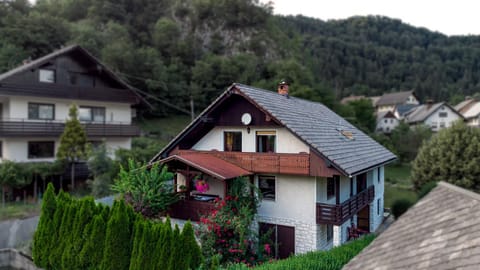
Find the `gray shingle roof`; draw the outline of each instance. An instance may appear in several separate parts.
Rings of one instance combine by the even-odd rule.
[[[313,102],[293,97],[287,98],[274,92],[256,88],[240,84],[233,85],[272,115],[301,139],[319,152],[349,175],[353,175],[367,169],[392,160],[397,158],[396,156],[365,134],[321,103]],[[352,132],[353,136],[353,140],[348,139],[340,133],[342,130]]]
[[[419,105],[411,104],[401,104],[396,106],[396,110],[398,113],[400,117],[404,117],[405,115],[406,114]]]
[[[342,270],[373,269],[379,270],[402,269],[479,269],[480,261],[480,195],[446,183],[440,183],[437,187],[404,214],[357,256],[346,265]]]
[[[405,103],[410,95],[414,94],[413,90],[409,91],[399,92],[392,93],[389,93],[382,95],[376,104],[377,106],[386,105],[395,105]]]
[[[407,122],[412,124],[425,121],[428,117],[438,110],[440,107],[445,106],[451,109],[454,113],[458,114],[462,119],[464,117],[463,116],[457,112],[457,111],[445,102],[438,102],[440,103],[430,104],[432,105],[426,104],[420,105],[409,111],[405,118]]]

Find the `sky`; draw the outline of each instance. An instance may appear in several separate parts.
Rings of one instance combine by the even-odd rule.
[[[430,30],[440,32],[447,35],[480,35],[480,1],[472,0],[395,0],[396,1],[388,0],[260,0],[265,3],[269,1],[273,2],[274,10],[274,14],[291,15],[301,14],[305,16],[317,18],[324,20],[335,19],[344,19],[352,16],[361,15],[381,15],[401,20],[405,23],[418,27],[424,27]]]

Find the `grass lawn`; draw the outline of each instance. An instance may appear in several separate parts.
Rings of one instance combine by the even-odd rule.
[[[31,217],[39,214],[41,209],[41,204],[39,203],[34,204],[30,203],[25,203],[21,202],[15,203],[6,203],[5,207],[2,207],[1,202],[0,203],[0,221],[2,221],[10,219],[21,219]]]
[[[416,193],[412,189],[412,184],[410,179],[411,173],[411,164],[394,164],[385,167],[385,186],[384,203],[386,208],[390,208],[394,201],[401,198],[405,198],[416,203],[417,197]]]

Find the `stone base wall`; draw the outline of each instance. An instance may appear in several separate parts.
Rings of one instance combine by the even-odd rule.
[[[257,216],[255,224],[259,222],[281,225],[295,227],[295,254],[300,254],[316,250],[317,248],[317,225],[304,222],[297,220],[282,218],[263,216]]]
[[[28,256],[14,249],[0,249],[0,269],[4,268],[9,269],[9,268],[27,270],[40,270],[42,269],[36,267],[33,262],[31,257]]]

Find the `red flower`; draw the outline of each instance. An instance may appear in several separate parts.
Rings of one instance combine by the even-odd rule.
[[[264,247],[265,252],[269,255],[271,254],[271,249],[269,244],[265,244]]]

